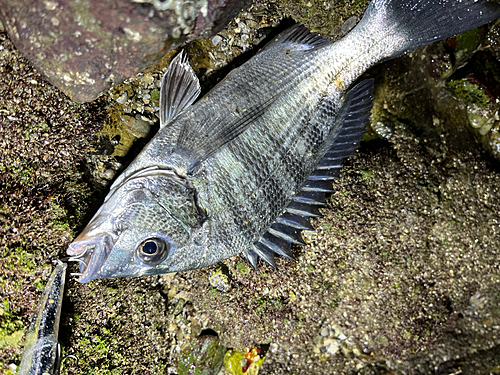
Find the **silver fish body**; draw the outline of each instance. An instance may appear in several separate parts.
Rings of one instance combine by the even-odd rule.
[[[331,43],[297,26],[279,36],[254,57],[230,74],[198,102],[189,106],[194,97],[189,69],[184,69],[184,84],[176,84],[173,73],[162,84],[161,128],[158,133],[113,185],[103,205],[83,232],[68,249],[68,254],[81,263],[81,283],[97,278],[150,275],[201,268],[241,253],[255,266],[258,255],[273,266],[275,253],[294,259],[289,249],[291,243],[301,243],[300,230],[309,228],[308,217],[319,215],[317,208],[324,204],[324,194],[332,189],[330,182],[338,173],[341,161],[352,154],[359,142],[370,115],[373,81],[356,82],[360,75],[378,62],[393,58],[418,47],[472,28],[500,17],[499,5],[483,1],[413,0],[374,0],[357,26],[342,40]],[[183,72],[181,57],[169,70]]]
[[[54,269],[48,281],[41,298],[30,325],[26,336],[24,349],[18,373],[20,375],[33,375],[52,374],[59,373],[60,353],[58,341],[58,335],[65,280],[67,264],[58,260]]]

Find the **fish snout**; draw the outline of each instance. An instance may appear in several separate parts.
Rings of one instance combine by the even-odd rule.
[[[70,257],[68,260],[78,262],[80,270],[78,281],[84,283],[94,279],[99,278],[99,271],[106,260],[114,244],[113,238],[107,232],[96,236],[85,238],[81,235],[76,238],[74,242],[69,245],[67,253]]]
[[[95,248],[95,244],[89,244],[88,241],[76,241],[72,243],[71,243],[68,248],[66,253],[71,257],[76,257],[82,255],[88,251],[92,251],[93,248]]]

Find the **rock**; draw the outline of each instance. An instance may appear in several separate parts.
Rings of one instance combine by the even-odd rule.
[[[224,273],[222,269],[217,269],[217,270],[211,273],[209,280],[211,286],[221,292],[227,292],[231,289],[228,276]]]
[[[500,38],[495,32],[495,27],[489,34],[486,26],[459,35],[442,42],[429,45],[411,53],[406,57],[387,63],[388,69],[378,69],[379,76],[384,76],[385,83],[377,88],[384,97],[382,102],[376,100],[374,112],[384,112],[405,122],[411,121],[424,136],[435,155],[441,154],[441,158],[453,147],[472,151],[477,149],[478,144],[493,157],[500,161],[500,79],[497,73],[500,69],[500,63],[492,48],[482,48],[489,42],[500,42]],[[390,135],[395,130],[385,127],[390,121],[379,121],[374,124],[375,131],[387,139],[391,139]],[[442,141],[445,136],[449,137],[446,141]]]
[[[357,21],[360,20],[370,0],[342,0],[332,1],[288,0],[277,1],[278,10],[290,16],[298,22],[308,26],[313,31],[325,36],[337,39],[341,37],[356,25]]]
[[[123,104],[127,99],[128,98],[128,94],[125,90],[116,100],[119,104]]]
[[[223,28],[248,1],[244,0],[227,0],[217,1],[201,0],[185,1],[135,0],[110,0],[105,2],[92,0],[62,0],[58,1],[0,0],[0,19],[15,45],[52,84],[62,90],[73,100],[79,102],[92,101],[106,90],[152,64],[170,50],[190,39],[214,35]]]
[[[222,38],[220,35],[217,35],[213,37],[212,40],[213,45],[216,46],[221,42]]]
[[[93,184],[99,188],[105,188],[116,176],[118,172],[122,167],[120,163],[116,161],[114,157],[106,155],[92,155],[87,158],[87,166],[92,176],[92,180]]]
[[[129,132],[133,135],[138,138],[142,138],[146,137],[149,133],[151,125],[146,121],[139,115],[137,115],[134,117],[126,115],[122,115],[122,119],[128,132]]]

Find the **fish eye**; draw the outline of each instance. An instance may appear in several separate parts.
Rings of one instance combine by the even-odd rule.
[[[156,241],[150,240],[148,241],[146,241],[142,246],[142,252],[149,255],[153,255],[157,252],[158,248]]]
[[[138,257],[143,263],[152,264],[156,264],[160,262],[167,256],[170,245],[160,238],[149,238],[140,243],[137,249],[137,253]]]

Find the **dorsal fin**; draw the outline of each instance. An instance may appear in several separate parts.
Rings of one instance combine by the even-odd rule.
[[[263,48],[264,51],[270,48],[283,47],[292,51],[308,50],[314,48],[319,48],[327,45],[331,43],[328,39],[323,38],[314,33],[312,33],[304,26],[300,24],[296,24],[278,35]]]
[[[200,83],[189,63],[185,54],[181,51],[171,62],[166,73],[162,76],[160,92],[160,127],[163,127],[172,121],[181,112],[187,107],[193,103],[199,95],[201,91]]]
[[[256,269],[256,254],[275,268],[273,252],[293,260],[293,255],[290,250],[291,243],[304,244],[300,236],[301,229],[312,229],[309,222],[309,217],[316,217],[320,216],[318,208],[326,203],[326,193],[332,192],[331,180],[338,177],[342,161],[346,158],[353,155],[357,148],[368,123],[372,106],[373,97],[374,79],[368,79],[359,83],[349,91],[343,106],[335,122],[340,131],[335,137],[331,145],[319,163],[317,168],[305,182],[303,186],[286,208],[285,211],[251,249],[247,250],[244,255]]]

